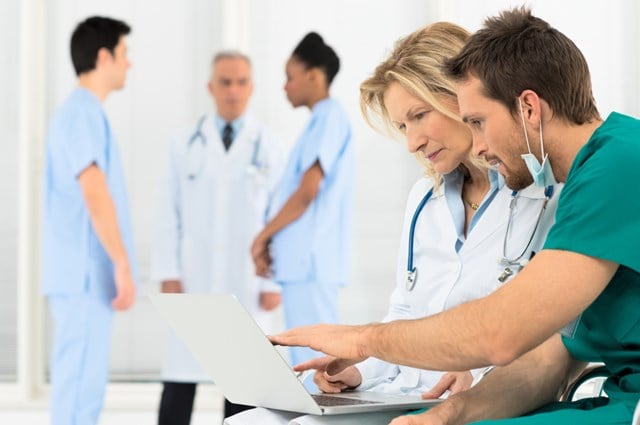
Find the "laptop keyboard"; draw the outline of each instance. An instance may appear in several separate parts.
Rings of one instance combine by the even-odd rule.
[[[331,396],[320,394],[312,394],[312,396],[315,400],[320,406],[349,406],[353,405],[374,404],[378,404],[381,402],[342,397],[335,396]]]

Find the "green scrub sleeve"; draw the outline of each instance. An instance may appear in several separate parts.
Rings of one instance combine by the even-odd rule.
[[[640,273],[640,140],[612,140],[605,144],[589,143],[579,153],[569,174],[560,198],[556,216],[556,221],[547,238],[544,249],[554,249],[570,251],[614,262]]]

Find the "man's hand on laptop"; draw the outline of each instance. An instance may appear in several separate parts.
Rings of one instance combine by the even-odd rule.
[[[327,368],[336,358],[329,356],[317,358],[294,366],[294,370],[300,372],[312,369],[316,371],[314,378],[314,382],[322,392],[329,393],[339,393],[346,390],[353,389],[360,385],[362,381],[362,377],[359,370],[354,366],[350,366],[332,376],[327,372]]]
[[[368,357],[365,331],[375,325],[362,325],[358,326],[348,325],[333,325],[322,324],[295,328],[276,335],[269,336],[270,341],[275,345],[292,346],[306,346],[336,358],[327,365],[326,371],[331,375],[335,375],[347,368],[364,360]]]

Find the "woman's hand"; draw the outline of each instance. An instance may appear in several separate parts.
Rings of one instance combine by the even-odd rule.
[[[271,270],[272,260],[269,249],[270,239],[265,238],[260,233],[253,242],[250,250],[254,265],[256,275],[261,277],[268,278],[271,276]]]
[[[295,366],[293,369],[300,372],[312,369],[316,370],[314,377],[314,382],[322,392],[329,393],[338,393],[348,389],[352,389],[360,385],[362,381],[362,377],[359,370],[354,366],[350,366],[335,375],[331,375],[327,373],[327,366],[335,359],[329,355],[325,357],[313,359]]]
[[[451,395],[455,394],[470,388],[473,381],[473,375],[468,371],[463,372],[449,372],[442,376],[439,382],[429,391],[422,394],[422,399],[433,399],[441,397],[448,389]]]

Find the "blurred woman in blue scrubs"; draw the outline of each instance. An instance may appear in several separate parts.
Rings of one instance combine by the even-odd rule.
[[[337,323],[337,298],[339,287],[346,284],[349,268],[350,242],[354,178],[354,151],[351,127],[346,113],[337,101],[330,97],[329,88],[339,69],[340,61],[333,49],[325,43],[321,36],[313,32],[306,35],[294,50],[286,65],[286,83],[284,87],[288,99],[294,107],[308,107],[312,114],[306,127],[294,146],[270,211],[271,219],[255,239],[251,251],[257,274],[265,277],[272,274],[275,281],[282,285],[283,304],[287,328],[317,323]],[[307,348],[293,348],[291,352],[291,361],[296,364],[316,356],[315,352]]]

